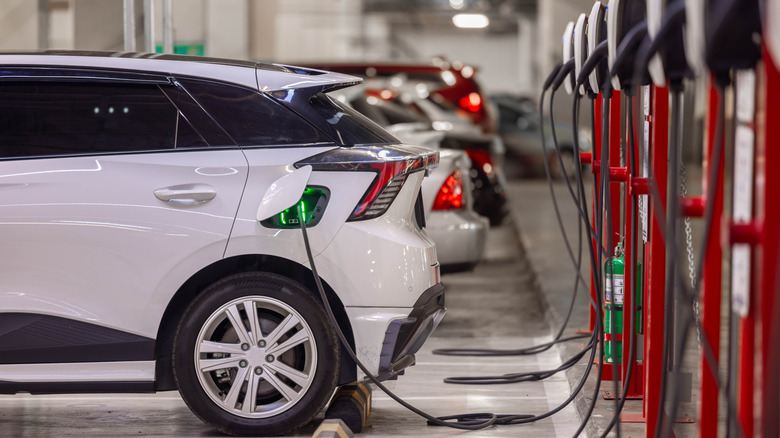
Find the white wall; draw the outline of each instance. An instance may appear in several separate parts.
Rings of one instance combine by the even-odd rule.
[[[27,0],[3,0],[0,10],[0,50],[29,50],[38,48],[38,2]]]
[[[275,58],[284,61],[328,60],[337,59],[359,59],[363,54],[359,45],[362,32],[362,0],[276,0],[276,30],[274,52]]]
[[[205,0],[172,0],[173,18],[173,36],[174,42],[186,43],[201,42],[205,41],[205,11],[207,7]],[[155,0],[155,39],[157,44],[162,44],[163,39],[162,26],[162,5],[164,0]]]
[[[453,25],[452,29],[426,29],[412,30],[406,29],[402,32],[397,33],[396,37],[404,41],[406,45],[413,47],[421,59],[429,59],[434,56],[443,55],[450,61],[458,60],[478,68],[477,78],[486,91],[509,91],[518,92],[520,88],[519,66],[520,62],[519,43],[517,35],[511,34],[492,35],[483,30],[475,29],[456,29]]]
[[[123,15],[123,0],[108,1],[104,0],[75,0],[73,17],[75,30],[73,47],[80,50],[123,50],[124,46]]]
[[[207,0],[205,4],[206,29],[205,33],[206,47],[206,55],[211,56],[240,59],[249,59],[249,8],[246,0]]]

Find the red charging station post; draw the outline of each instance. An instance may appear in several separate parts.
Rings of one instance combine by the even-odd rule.
[[[650,86],[651,111],[648,117],[650,136],[649,154],[651,158],[650,176],[652,184],[655,188],[648,196],[648,240],[645,248],[645,309],[644,370],[645,374],[643,411],[646,422],[646,437],[656,436],[656,421],[662,413],[659,409],[662,376],[665,371],[663,360],[665,287],[665,251],[664,230],[662,225],[665,211],[658,211],[656,205],[666,206],[669,121],[669,97],[668,88]],[[660,199],[652,200],[657,195]]]
[[[759,236],[761,232],[754,213],[754,194],[759,185],[754,170],[755,165],[756,101],[756,70],[740,70],[735,73],[735,83],[736,105],[735,118],[733,186],[732,218],[729,230],[729,242],[732,246],[731,251],[731,285],[732,307],[740,319],[738,331],[739,341],[739,352],[737,396],[737,410],[738,422],[746,436],[753,436],[753,397],[755,392],[754,375],[756,350],[754,345],[755,323],[754,311],[755,301],[754,296],[759,289],[763,272],[756,269],[756,261],[763,244]],[[764,163],[765,154],[761,154],[759,162]],[[767,174],[764,167],[762,177]]]
[[[634,354],[634,361],[630,360],[631,349],[636,350],[636,341],[630,346],[632,332],[636,331],[637,324],[636,317],[637,313],[630,311],[636,298],[637,278],[637,261],[632,258],[633,243],[631,239],[634,225],[634,214],[632,206],[632,199],[635,195],[631,186],[631,179],[629,176],[626,180],[624,203],[624,267],[625,271],[624,282],[625,288],[623,310],[623,346],[621,366],[622,377],[624,381],[629,375],[630,370],[631,380],[628,384],[626,395],[626,399],[643,399],[643,367],[639,363],[637,354]],[[626,174],[630,175],[632,156],[636,163],[640,162],[637,156],[637,138],[635,134],[633,144],[626,128]],[[626,103],[633,106],[633,114],[637,114],[638,100],[629,98]],[[627,123],[634,124],[634,120],[627,119]],[[636,303],[637,308],[641,307],[643,303]],[[638,339],[638,335],[634,335],[634,340]],[[635,230],[639,236],[640,230]]]
[[[777,60],[773,60],[768,51],[764,49],[763,77],[759,79],[761,91],[758,95],[757,129],[756,192],[757,222],[761,231],[761,246],[757,254],[756,272],[761,274],[759,293],[755,301],[757,322],[755,348],[759,353],[754,389],[758,392],[756,411],[754,415],[744,411],[739,414],[745,425],[757,417],[756,428],[759,436],[770,437],[780,436],[780,396],[777,391],[780,381],[777,350],[780,337],[780,313],[778,309],[778,292],[780,277],[778,266],[780,251],[780,180],[776,173],[780,165],[780,104],[780,73]],[[742,393],[739,398],[751,396]],[[776,172],[772,178],[769,172]]]
[[[595,229],[597,212],[600,207],[598,198],[599,174],[596,170],[601,158],[601,152],[600,147],[602,139],[601,127],[602,113],[603,106],[601,93],[594,99],[594,137],[593,152],[590,158],[591,168],[592,172],[595,176],[595,183],[593,189],[592,205],[591,214],[592,215],[591,222],[594,231],[593,235],[596,236]],[[596,315],[596,311],[593,306],[589,306],[589,328],[588,333],[592,333],[595,329]],[[597,302],[595,278],[596,273],[591,270],[591,287],[590,291],[593,304]],[[592,238],[593,248],[598,248],[598,243],[595,238]],[[587,161],[587,157],[583,161]]]
[[[608,163],[610,171],[608,174],[611,175],[612,167],[616,167],[620,165],[621,133],[621,93],[618,91],[613,91],[613,95],[610,101],[609,146],[610,155],[608,159]],[[621,182],[614,182],[610,177],[610,197],[612,220],[611,224],[605,223],[605,242],[607,232],[612,232],[611,236],[613,247],[608,249],[611,255],[614,251],[614,247],[620,242],[620,232],[621,228],[620,213],[620,206],[621,202],[620,195]]]
[[[722,273],[721,220],[723,209],[724,148],[721,143],[720,164],[714,181],[707,181],[714,155],[716,141],[715,136],[719,99],[724,97],[718,95],[711,77],[708,100],[709,109],[706,122],[707,138],[703,169],[703,193],[708,193],[710,184],[717,184],[714,199],[707,199],[703,202],[690,199],[684,206],[684,214],[691,216],[700,216],[701,207],[705,203],[713,203],[712,222],[709,234],[702,237],[708,240],[707,250],[703,262],[701,317],[702,333],[709,341],[715,358],[715,373],[717,373],[720,343]],[[701,354],[701,374],[700,437],[717,437],[719,392],[715,375],[707,362],[706,356]],[[721,135],[720,140],[723,144],[725,135]]]
[[[606,207],[599,205],[605,218],[602,229],[603,235],[603,242],[596,242],[596,249],[606,245],[609,240],[607,233],[611,233],[612,248],[607,248],[611,255],[620,238],[620,180],[615,178],[615,173],[622,173],[611,166],[620,164],[621,124],[621,92],[614,91],[609,103],[609,130],[608,134],[609,150],[609,156],[605,159],[599,155],[598,160],[594,160],[593,172],[598,175],[602,165],[606,165],[610,188],[609,208],[611,209],[611,222],[607,224]],[[616,374],[620,377],[620,367],[617,363],[610,364],[606,362],[603,366],[602,380],[614,380]],[[616,340],[621,340],[624,336],[616,334],[612,335],[605,334],[605,342],[609,341],[613,335]],[[604,262],[599,256],[599,264]],[[611,394],[604,397],[611,398]],[[598,191],[598,186],[593,189]],[[599,149],[597,145],[594,149]]]
[[[594,187],[594,224],[597,208],[602,208],[598,203],[596,194],[599,184],[599,175],[602,163],[608,166],[610,193],[609,205],[611,209],[611,222],[604,224],[602,230],[606,237],[608,232],[613,244],[608,250],[613,251],[622,238],[624,241],[624,284],[631,293],[623,294],[623,333],[605,334],[605,341],[615,340],[623,343],[622,355],[619,363],[605,363],[603,367],[602,380],[626,379],[631,368],[632,379],[627,389],[626,398],[631,399],[642,399],[644,391],[644,368],[635,356],[633,361],[629,361],[631,330],[636,330],[636,322],[631,325],[632,313],[626,310],[631,308],[636,297],[633,293],[636,282],[636,260],[631,259],[631,243],[625,237],[631,235],[632,219],[631,198],[643,190],[646,194],[648,185],[646,180],[638,182],[639,192],[632,189],[628,167],[619,167],[621,151],[621,92],[614,91],[609,104],[609,158],[603,161],[598,145],[603,137],[600,126],[603,104],[598,100],[595,107],[597,116],[596,146],[592,160],[592,171],[596,176],[596,187]],[[624,220],[621,228],[621,196],[620,191],[622,183],[626,183]],[[636,137],[633,146],[627,138],[627,154],[636,154]],[[595,298],[594,272],[591,272],[591,295]],[[641,422],[643,418],[628,415],[626,421]],[[623,395],[606,392],[603,398],[608,399]],[[591,331],[595,324],[595,312],[591,312]],[[608,239],[604,238],[605,242],[594,242],[595,247],[605,244]],[[643,307],[645,303],[638,303],[638,307]]]
[[[609,116],[609,157],[603,164],[609,166],[608,170],[610,189],[611,222],[604,224],[603,233],[611,233],[612,244],[611,253],[623,237],[630,236],[633,224],[630,198],[633,194],[629,185],[626,186],[625,197],[624,227],[621,227],[620,196],[621,184],[630,182],[628,167],[617,167],[620,163],[621,141],[621,92],[614,91],[610,101]],[[635,330],[636,324],[630,324],[631,313],[625,309],[630,309],[636,297],[633,293],[624,293],[623,298],[623,333],[605,334],[605,343],[613,339],[622,343],[623,347],[619,365],[616,351],[614,363],[605,363],[603,367],[602,380],[624,380],[631,370],[632,379],[627,389],[626,398],[631,399],[641,399],[643,392],[643,368],[635,357],[633,361],[629,360],[630,348],[627,348],[631,335],[631,330]],[[636,261],[631,258],[630,238],[625,240],[624,247],[624,288],[632,292],[636,283]],[[602,164],[600,156],[594,161],[593,172],[598,173]],[[610,399],[622,395],[605,392],[604,399]],[[627,141],[629,154],[634,154],[636,144],[632,145]],[[629,421],[636,420],[631,417]]]

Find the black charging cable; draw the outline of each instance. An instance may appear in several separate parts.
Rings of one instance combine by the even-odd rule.
[[[516,350],[468,349],[448,349],[434,350],[434,353],[451,355],[470,356],[507,356],[536,354],[547,350],[557,343],[589,337],[593,336],[587,334],[561,338],[564,331],[567,326],[575,304],[579,281],[575,278],[574,290],[566,317],[554,340],[551,342],[524,349]],[[587,347],[556,369],[536,372],[506,374],[501,376],[449,377],[444,379],[445,383],[466,384],[488,384],[515,383],[525,381],[534,381],[547,378],[576,364],[593,344],[592,340]],[[555,91],[571,72],[573,61],[557,65],[546,81],[543,90],[547,90],[551,85]],[[578,274],[581,266],[582,228],[582,221],[578,221],[578,253],[575,268]],[[552,125],[553,138],[559,163],[566,174],[565,167],[562,161],[554,126]],[[579,207],[580,199],[584,199],[584,189],[580,191],[583,195],[574,195],[570,183],[567,178],[567,184],[575,202]],[[582,188],[581,166],[577,155],[576,175],[580,186]],[[552,180],[548,164],[545,158],[545,167],[549,186],[552,191]],[[562,224],[558,210],[557,199],[553,199],[560,223]],[[542,148],[546,157],[546,147],[542,142]],[[564,238],[568,239],[564,232]]]
[[[330,303],[326,294],[316,267],[310,245],[302,208],[299,202],[297,208],[300,219],[300,225],[308,260],[311,266],[312,274],[326,313],[337,334],[342,345],[350,357],[372,383],[373,383],[391,398],[412,412],[428,420],[428,423],[463,430],[477,430],[489,427],[502,421],[500,424],[507,424],[508,419],[504,416],[489,413],[467,414],[463,416],[448,417],[448,419],[454,419],[458,421],[454,423],[433,416],[411,405],[395,394],[379,381],[357,357],[355,352],[341,329],[337,319],[333,313]],[[525,414],[513,416],[513,418],[528,418],[534,416]]]
[[[428,425],[441,426],[464,430],[479,430],[495,425],[515,425],[532,423],[550,417],[559,412],[572,402],[584,385],[593,363],[595,353],[595,349],[591,349],[591,356],[585,373],[574,392],[565,400],[554,409],[539,415],[523,414],[502,414],[484,413],[462,414],[439,417],[435,417],[413,406],[392,392],[377,379],[358,358],[341,329],[331,307],[314,262],[306,228],[305,221],[301,220],[300,224],[307,256],[318,291],[329,319],[344,348],[350,357],[372,383],[394,400],[412,412],[426,419]],[[297,207],[300,218],[304,217],[300,204]],[[454,424],[451,420],[455,420]]]
[[[580,191],[580,199],[584,208],[580,210],[580,219],[584,221],[589,232],[589,244],[592,268],[596,292],[596,303],[595,308],[597,317],[594,329],[594,335],[599,346],[599,365],[597,369],[597,379],[595,393],[591,400],[588,411],[575,434],[576,437],[583,431],[595,407],[603,373],[604,357],[604,336],[603,317],[601,256],[606,252],[602,245],[603,219],[602,209],[603,210],[605,195],[605,186],[609,181],[603,176],[607,166],[602,166],[598,189],[597,204],[601,207],[596,215],[596,225],[595,240],[598,245],[598,251],[594,246],[590,218],[587,212],[587,198],[584,193],[584,187],[581,176],[581,169],[576,169]],[[606,46],[603,42],[588,60],[600,58],[605,52]],[[555,88],[553,88],[550,100],[550,108],[551,124],[553,119],[553,105]],[[605,102],[611,94],[609,85],[605,83]],[[594,69],[599,63],[591,61],[588,68]],[[607,137],[603,136],[602,148],[607,147]],[[608,124],[608,118],[605,114],[603,122]],[[595,116],[592,111],[592,119],[595,127]],[[563,233],[563,225],[559,218],[559,224]],[[579,97],[575,95],[575,106]],[[596,352],[596,345],[594,345],[592,353]],[[591,360],[595,359],[595,354],[591,354]],[[608,111],[608,104],[605,104],[605,111]],[[577,140],[574,147],[579,148]],[[585,379],[589,374],[589,370],[584,376]],[[543,103],[544,90],[541,97]],[[550,186],[551,194],[555,194]],[[603,131],[607,132],[606,124]],[[542,107],[540,103],[540,112],[542,112]],[[560,149],[557,150],[560,158]],[[580,82],[575,89],[579,88]],[[594,148],[598,146],[594,143]],[[593,134],[595,136],[595,128]]]

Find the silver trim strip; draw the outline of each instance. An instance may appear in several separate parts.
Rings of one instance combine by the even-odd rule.
[[[75,382],[146,381],[153,381],[155,374],[155,361],[136,361],[132,362],[94,362],[70,363],[20,364],[0,365],[0,381],[21,382]]]

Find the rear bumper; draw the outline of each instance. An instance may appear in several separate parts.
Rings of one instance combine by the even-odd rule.
[[[461,210],[432,211],[428,217],[426,231],[436,244],[438,259],[444,270],[451,265],[474,265],[481,261],[484,251],[489,224],[487,219],[468,209],[459,209]]]
[[[444,316],[446,311],[444,304],[444,287],[440,284],[436,284],[422,294],[407,317],[395,319],[390,322],[386,330],[379,361],[378,379],[383,380],[394,378],[402,371],[415,363],[415,355],[438,325]]]

